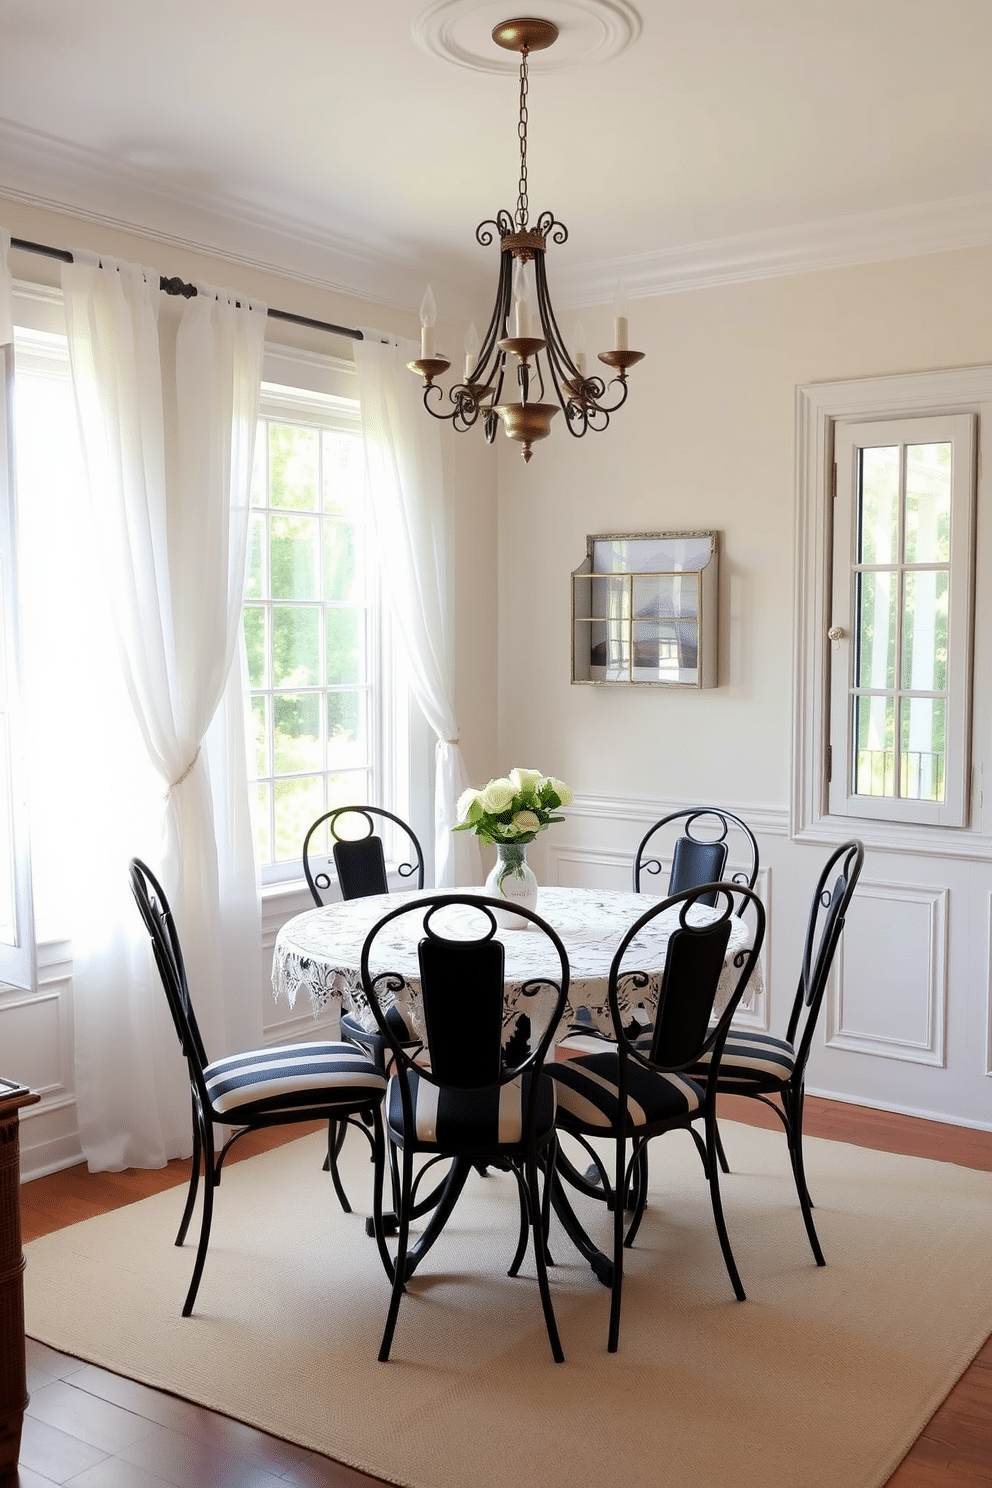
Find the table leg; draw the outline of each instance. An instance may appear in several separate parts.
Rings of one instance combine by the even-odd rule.
[[[613,1281],[613,1261],[590,1238],[575,1213],[565,1193],[563,1178],[580,1192],[603,1202],[604,1194],[601,1184],[592,1185],[558,1147],[551,1184],[551,1204],[567,1235],[588,1263],[599,1281],[610,1289]]]
[[[439,1186],[440,1197],[432,1212],[430,1221],[414,1245],[408,1249],[405,1280],[409,1280],[420,1261],[432,1247],[452,1212],[473,1166],[472,1159],[464,1157],[455,1157],[446,1179]]]

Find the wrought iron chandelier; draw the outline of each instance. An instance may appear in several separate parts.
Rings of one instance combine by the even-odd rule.
[[[449,421],[461,433],[480,422],[486,442],[492,443],[501,420],[508,437],[521,443],[524,462],[530,461],[533,442],[548,436],[554,416],[562,410],[570,435],[603,430],[627,398],[627,371],[645,355],[628,347],[628,320],[625,296],[619,288],[615,305],[615,348],[597,355],[615,374],[607,385],[602,376],[586,374],[584,350],[576,344],[570,354],[555,317],[547,284],[545,261],[547,239],[562,245],[568,238],[567,228],[546,210],[531,227],[529,220],[527,162],[528,54],[552,46],[559,29],[547,19],[519,18],[499,24],[491,33],[497,45],[521,53],[519,113],[520,171],[516,212],[502,211],[476,228],[476,240],[485,247],[500,238],[500,270],[493,313],[481,345],[473,325],[465,338],[465,379],[445,393],[435,380],[447,371],[452,362],[435,348],[436,305],[429,287],[421,308],[422,337],[421,357],[407,366],[424,380],[424,404],[431,416]],[[503,395],[509,356],[519,392],[519,402]],[[547,401],[550,391],[557,401]]]

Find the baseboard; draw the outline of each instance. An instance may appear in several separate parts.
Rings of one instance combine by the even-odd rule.
[[[984,1121],[893,1103],[878,1099],[869,1100],[851,1094],[815,1088],[807,1084],[805,1090],[807,1096],[863,1107],[870,1110],[884,1111],[954,1127],[992,1132],[992,1121]]]

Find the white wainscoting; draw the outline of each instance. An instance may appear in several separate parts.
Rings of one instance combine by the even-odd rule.
[[[963,853],[926,855],[920,841],[909,852],[880,844],[869,848],[814,1040],[807,1076],[808,1093],[982,1129],[992,1129],[992,862]],[[758,838],[762,866],[757,884],[769,917],[763,959],[763,994],[752,1009],[741,1009],[737,1022],[784,1035],[797,985],[812,892],[827,856],[841,841],[797,839],[790,835],[788,811],[725,800],[718,803],[746,820]],[[664,799],[595,797],[578,797],[563,822],[535,842],[535,869],[546,882],[616,888],[629,887],[633,852],[651,822],[687,803]],[[845,833],[859,835],[857,822],[844,822]]]
[[[21,1112],[20,1157],[22,1179],[34,1177],[74,1164],[81,1159],[74,1088],[71,962],[67,942],[45,943],[38,947],[38,986],[35,992],[7,988],[0,990],[0,1047],[3,1051],[0,1073],[34,1089],[42,1099]]]
[[[947,970],[947,931],[948,889],[867,880],[862,876],[850,909],[833,970],[827,1005],[827,1047],[860,1052],[876,1057],[944,1067],[948,995]]]

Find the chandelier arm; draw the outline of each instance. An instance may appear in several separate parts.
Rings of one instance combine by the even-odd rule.
[[[476,241],[483,246],[489,246],[497,236],[503,239],[514,232],[514,221],[512,215],[505,209],[500,209],[495,219],[486,219],[478,225],[476,231]]]
[[[512,270],[513,258],[510,249],[501,249],[500,270],[495,301],[490,323],[485,335],[476,367],[486,367],[496,348],[496,343],[506,332],[506,323],[509,312],[512,289]]]
[[[540,254],[535,261],[535,281],[539,316],[546,343],[549,363],[561,373],[566,373],[570,379],[581,379],[583,375],[575,364],[569,352],[554,313],[547,284],[544,256]]]
[[[550,237],[552,242],[558,245],[564,244],[568,239],[568,230],[564,223],[557,221],[552,212],[546,210],[540,214],[533,230],[546,238]]]
[[[596,410],[609,415],[620,409],[626,401],[629,389],[626,377],[617,377],[612,379],[590,403]],[[620,393],[615,402],[609,405],[603,404],[601,400],[605,395],[608,388],[611,388],[619,384],[620,388]]]
[[[475,417],[466,422],[459,423],[460,416],[464,419],[460,405],[465,401],[464,394],[459,398],[459,387],[452,388],[446,395],[444,390],[439,384],[432,382],[424,388],[423,399],[424,405],[430,415],[438,420],[452,422],[454,427],[461,432],[475,422]],[[431,407],[431,394],[437,394],[435,401],[442,406],[446,398],[456,405],[450,413],[441,412],[439,408]]]

